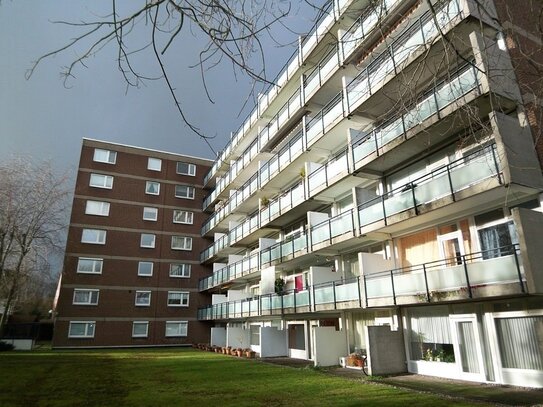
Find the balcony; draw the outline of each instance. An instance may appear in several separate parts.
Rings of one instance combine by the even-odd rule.
[[[411,60],[412,56],[427,48],[433,41],[456,17],[461,15],[461,10],[458,0],[453,0],[442,4],[436,10],[436,15],[428,11],[410,26],[404,33],[385,49],[347,85],[347,103],[349,114],[355,111],[360,105],[385,86],[388,81],[399,73]],[[435,25],[435,20],[439,23],[439,28]]]
[[[394,215],[411,210],[415,216],[420,214],[422,207],[443,198],[449,198],[451,202],[455,201],[458,195],[468,188],[482,183],[485,190],[491,187],[502,183],[500,166],[496,154],[496,145],[491,145],[435,170],[415,180],[404,186],[395,189],[376,198],[359,205],[358,211],[360,229],[365,230],[367,226],[382,220],[385,226],[395,222]],[[487,180],[490,185],[483,185]]]
[[[522,294],[526,294],[526,285],[518,245],[512,245],[450,258],[363,276],[348,280],[342,280],[311,286],[299,291],[291,290],[282,295],[271,294],[204,307],[198,310],[198,320],[236,319],[346,309],[366,308],[424,303],[434,303]]]

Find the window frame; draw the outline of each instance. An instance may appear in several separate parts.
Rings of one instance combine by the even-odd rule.
[[[185,210],[178,209],[174,209],[173,212],[173,217],[172,222],[175,224],[188,224],[192,225],[194,222],[194,212]],[[187,215],[186,218],[189,214],[190,216],[190,220],[186,221],[176,221],[176,213],[183,213]]]
[[[170,263],[169,272],[169,277],[176,278],[190,278],[191,274],[191,264],[185,263]],[[173,274],[172,271],[175,268],[180,266],[183,271],[183,274]],[[188,273],[184,272],[188,270]]]
[[[68,338],[94,338],[96,327],[96,321],[71,321],[69,322],[68,333]],[[72,332],[72,326],[78,324],[84,324],[85,326],[85,333],[82,335],[74,335],[70,332]],[[92,332],[90,335],[89,332],[89,326],[92,327]]]
[[[107,240],[107,231],[102,229],[101,229],[82,228],[81,239],[81,243],[90,244],[101,245],[105,245]],[[85,231],[92,232],[103,232],[103,241],[99,240],[100,239],[95,240],[95,241],[84,240]],[[100,237],[100,233],[97,236],[98,239]]]
[[[151,171],[161,172],[162,163],[162,159],[154,157],[148,157],[148,160],[147,169]],[[152,162],[158,163],[158,168],[153,168]]]
[[[154,262],[144,261],[139,261],[138,264],[138,274],[136,275],[143,277],[151,277],[153,276],[154,268]],[[150,273],[148,274],[143,274],[141,271],[141,267],[143,264],[148,265],[146,264],[150,264]]]
[[[160,182],[156,181],[148,181],[150,180],[146,181],[145,190],[145,194],[150,195],[159,196],[160,194],[161,185]],[[149,185],[152,184],[157,184],[158,188],[156,193],[152,192],[149,192]]]
[[[108,150],[99,148],[95,148],[94,151],[93,157],[93,161],[96,162],[104,163],[112,165],[116,164],[117,152],[112,150]],[[107,157],[107,159],[105,160],[97,158],[97,153],[106,153]],[[111,162],[111,156],[113,156],[113,160]]]
[[[152,292],[149,290],[136,290],[135,293],[135,299],[134,303],[136,307],[150,307],[151,303]],[[147,295],[147,303],[138,303],[138,294],[143,294]]]
[[[98,216],[107,217],[109,216],[110,208],[110,203],[106,201],[105,201],[86,200],[85,210],[85,214],[87,215]],[[100,208],[100,211],[96,211],[94,212],[90,210],[89,209],[89,204],[98,204]],[[106,208],[106,210],[103,209]]]
[[[99,301],[99,296],[100,290],[98,289],[76,288],[74,288],[73,292],[72,301],[72,305],[86,305],[84,306],[93,305],[98,305]],[[76,296],[77,292],[86,292],[90,295],[88,301],[84,302],[76,302]],[[96,293],[95,302],[93,302],[93,297],[92,293]]]
[[[175,185],[175,188],[174,195],[176,198],[185,199],[189,199],[194,200],[195,198],[195,187],[190,185],[184,185],[178,184],[180,185]],[[187,188],[187,192],[192,191],[191,194],[185,195],[178,194],[178,188]]]
[[[176,173],[180,175],[192,176],[196,176],[196,166],[195,164],[181,161],[177,161],[179,162],[176,162]],[[181,165],[187,165],[187,172],[180,171],[179,166]]]
[[[141,233],[140,238],[140,248],[147,248],[154,249],[156,246],[156,236],[155,234],[147,233]],[[148,236],[152,236],[153,238],[153,240],[152,245],[144,245],[143,238]]]
[[[142,219],[146,221],[151,221],[156,222],[158,218],[158,208],[154,207],[145,207],[144,206],[143,211]],[[149,211],[154,212],[154,218],[147,218],[146,215],[146,211]]]
[[[189,307],[190,293],[187,291],[168,291],[167,294],[167,306],[170,307],[180,307],[185,308]],[[177,295],[179,294],[183,295],[181,296],[179,304],[175,303],[171,303],[170,301],[175,300],[170,298],[170,295]],[[186,304],[183,304],[185,297],[186,294]]]
[[[132,338],[148,338],[149,328],[149,321],[133,321],[132,328]],[[138,325],[145,325],[145,334],[136,334],[135,331],[135,327]]]
[[[89,187],[105,189],[110,189],[110,191],[113,187],[114,181],[114,177],[110,175],[103,174],[97,173],[91,173],[89,179]],[[101,184],[95,183],[93,185],[93,176],[94,178],[99,177],[103,177],[104,181],[105,182],[99,183]],[[109,186],[107,180],[111,180],[111,182]]]
[[[175,338],[176,337],[187,337],[188,335],[188,321],[166,321],[165,324],[165,337]],[[177,333],[168,335],[168,325],[174,325],[172,324],[176,324],[178,328],[182,326],[184,326],[184,334],[180,329],[176,329]]]
[[[188,251],[192,251],[193,244],[192,243],[192,237],[189,236],[173,235],[171,237],[171,249],[174,250]],[[186,242],[190,242],[189,248],[183,247],[174,247],[174,240],[179,239],[181,238]]]
[[[76,270],[76,273],[81,274],[102,274],[103,266],[103,258],[78,257],[78,262]],[[92,261],[93,265],[92,269],[94,270],[96,269],[95,264],[98,263],[100,264],[99,271],[81,271],[80,268],[80,264],[82,260],[88,261]]]

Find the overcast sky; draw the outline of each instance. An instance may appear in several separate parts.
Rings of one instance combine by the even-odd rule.
[[[181,123],[163,81],[152,81],[142,88],[126,90],[126,85],[115,63],[116,50],[112,44],[87,62],[88,68],[79,68],[68,89],[64,87],[60,72],[82,49],[71,50],[54,58],[46,60],[39,66],[30,80],[25,80],[25,73],[39,56],[65,44],[79,32],[72,27],[50,23],[55,20],[73,21],[92,20],[95,14],[105,14],[112,0],[81,1],[77,0],[3,0],[0,6],[0,160],[4,161],[14,155],[30,155],[34,160],[51,159],[60,172],[72,171],[77,168],[82,137],[87,137],[155,149],[213,158],[211,150]],[[249,90],[247,78],[235,78],[230,65],[224,64],[216,67],[207,74],[208,87],[216,103],[211,105],[205,96],[199,71],[188,67],[197,62],[199,48],[202,43],[198,38],[185,37],[185,41],[179,41],[169,51],[166,59],[168,72],[182,98],[183,108],[190,120],[206,134],[217,136],[211,143],[216,150],[220,150],[225,144],[231,132],[236,130],[249,110],[239,113]],[[267,41],[266,54],[268,76],[271,80],[294,51],[293,46],[280,48]],[[300,12],[296,4],[284,23],[300,31],[308,30],[314,13]],[[158,69],[151,57],[138,58],[138,68],[145,73],[157,74]],[[283,44],[295,37],[278,26],[275,35]],[[137,35],[145,35],[143,28]]]

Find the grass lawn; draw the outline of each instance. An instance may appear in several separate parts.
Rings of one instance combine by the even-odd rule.
[[[140,349],[136,350],[45,351],[0,353],[0,406],[192,406],[362,406],[416,405],[421,406],[468,405],[426,394],[375,384],[343,379],[312,369],[298,369],[273,365],[190,349]]]

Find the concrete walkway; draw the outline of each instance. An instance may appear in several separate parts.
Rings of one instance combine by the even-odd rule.
[[[416,391],[440,395],[448,398],[476,402],[483,402],[505,406],[543,406],[543,389],[535,389],[512,386],[478,383],[458,380],[454,380],[414,374],[410,374],[382,377],[365,376],[361,371],[337,367],[319,369],[323,373],[344,378],[350,380],[381,384],[410,389]],[[266,358],[260,360],[263,362],[298,368],[302,368],[314,365],[310,361],[287,358]]]

